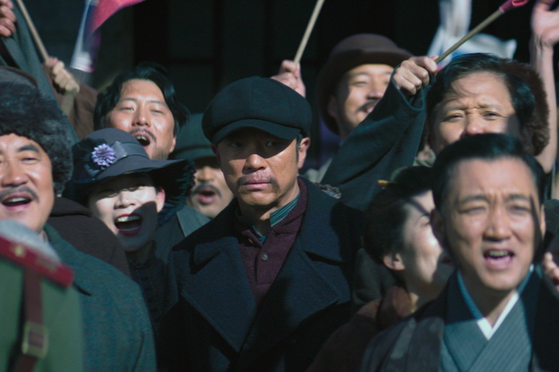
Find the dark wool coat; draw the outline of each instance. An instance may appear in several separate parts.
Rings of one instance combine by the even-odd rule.
[[[382,371],[431,372],[438,372],[439,368],[447,307],[448,285],[439,297],[393,327],[376,336],[367,347],[360,371],[365,372]],[[559,295],[549,280],[545,277],[541,280],[532,341],[532,357],[530,371],[559,371]],[[537,267],[532,275],[541,275],[541,269]]]
[[[171,282],[177,285],[178,298],[162,322],[158,354],[161,366],[173,371],[205,372],[218,371],[303,371],[308,367],[323,343],[334,330],[349,320],[351,304],[350,278],[355,254],[359,244],[362,215],[325,194],[315,185],[305,180],[308,191],[307,208],[297,237],[278,276],[261,304],[257,308],[240,254],[239,245],[233,226],[237,204],[236,199],[213,220],[196,231],[175,247],[171,255],[171,268],[175,271]]]
[[[56,197],[53,208],[50,214],[47,222],[50,226],[54,227],[61,237],[79,251],[93,256],[110,264],[125,274],[130,277],[130,271],[123,247],[116,237],[103,222],[93,215],[91,210],[69,199],[62,197]]]
[[[79,291],[83,319],[84,351],[84,371],[133,371],[142,372],[155,371],[155,351],[152,330],[147,310],[138,285],[129,278],[108,264],[96,258],[78,251],[67,242],[63,240],[51,226],[45,225],[44,229],[50,242],[59,255],[63,262],[70,266],[74,272],[74,285]]]
[[[425,89],[421,89],[410,101],[399,91],[392,80],[384,95],[375,108],[351,133],[336,152],[329,167],[320,183],[338,187],[342,195],[342,201],[352,207],[364,211],[381,188],[376,185],[378,179],[390,180],[393,172],[402,167],[412,166],[420,145],[426,116],[425,103]]]

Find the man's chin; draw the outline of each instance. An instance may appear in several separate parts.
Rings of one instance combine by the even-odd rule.
[[[20,223],[30,229],[40,234],[43,230],[45,222],[42,222],[35,218],[35,219],[31,216],[25,213],[19,213],[21,214],[7,216],[4,214],[0,216],[0,220],[12,220]]]
[[[217,205],[211,204],[213,205],[200,206],[197,210],[204,215],[208,217],[213,219],[214,218],[221,212],[222,208],[221,208]]]
[[[152,148],[148,148],[146,149],[145,149],[148,156],[151,160],[168,160],[169,152],[161,150],[163,149]]]

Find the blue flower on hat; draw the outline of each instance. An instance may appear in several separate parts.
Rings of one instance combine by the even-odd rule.
[[[116,161],[116,157],[115,150],[111,146],[104,143],[95,147],[91,153],[91,159],[95,165],[103,169],[104,169],[112,165]]]

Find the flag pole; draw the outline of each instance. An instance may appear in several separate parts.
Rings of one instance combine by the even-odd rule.
[[[32,36],[42,57],[45,63],[49,57],[46,50],[44,45],[32,21],[22,0],[16,0],[17,3],[27,23]]]
[[[298,65],[300,61],[305,48],[315,23],[317,19],[324,1],[325,0],[317,0],[317,1],[310,19],[305,32],[298,49],[294,61]]]
[[[524,5],[530,0],[509,0],[500,6],[498,10],[496,11],[461,39],[454,44],[435,60],[437,64],[444,60],[447,56],[453,52],[471,38],[507,11],[513,8],[519,7]]]
[[[23,0],[16,0],[17,4],[21,11],[24,18],[27,23],[32,36],[39,51],[42,57],[44,62],[46,63],[49,57],[45,47],[23,2]],[[67,115],[69,114],[73,106],[76,94],[79,93],[74,89],[70,90],[66,90],[63,97],[62,102],[60,105],[63,112]]]

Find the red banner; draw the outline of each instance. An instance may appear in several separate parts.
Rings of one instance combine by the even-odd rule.
[[[119,10],[125,7],[133,5],[143,1],[144,0],[98,0],[97,4],[93,12],[93,17],[90,26],[90,32],[94,31],[99,27],[109,18],[115,13]]]

